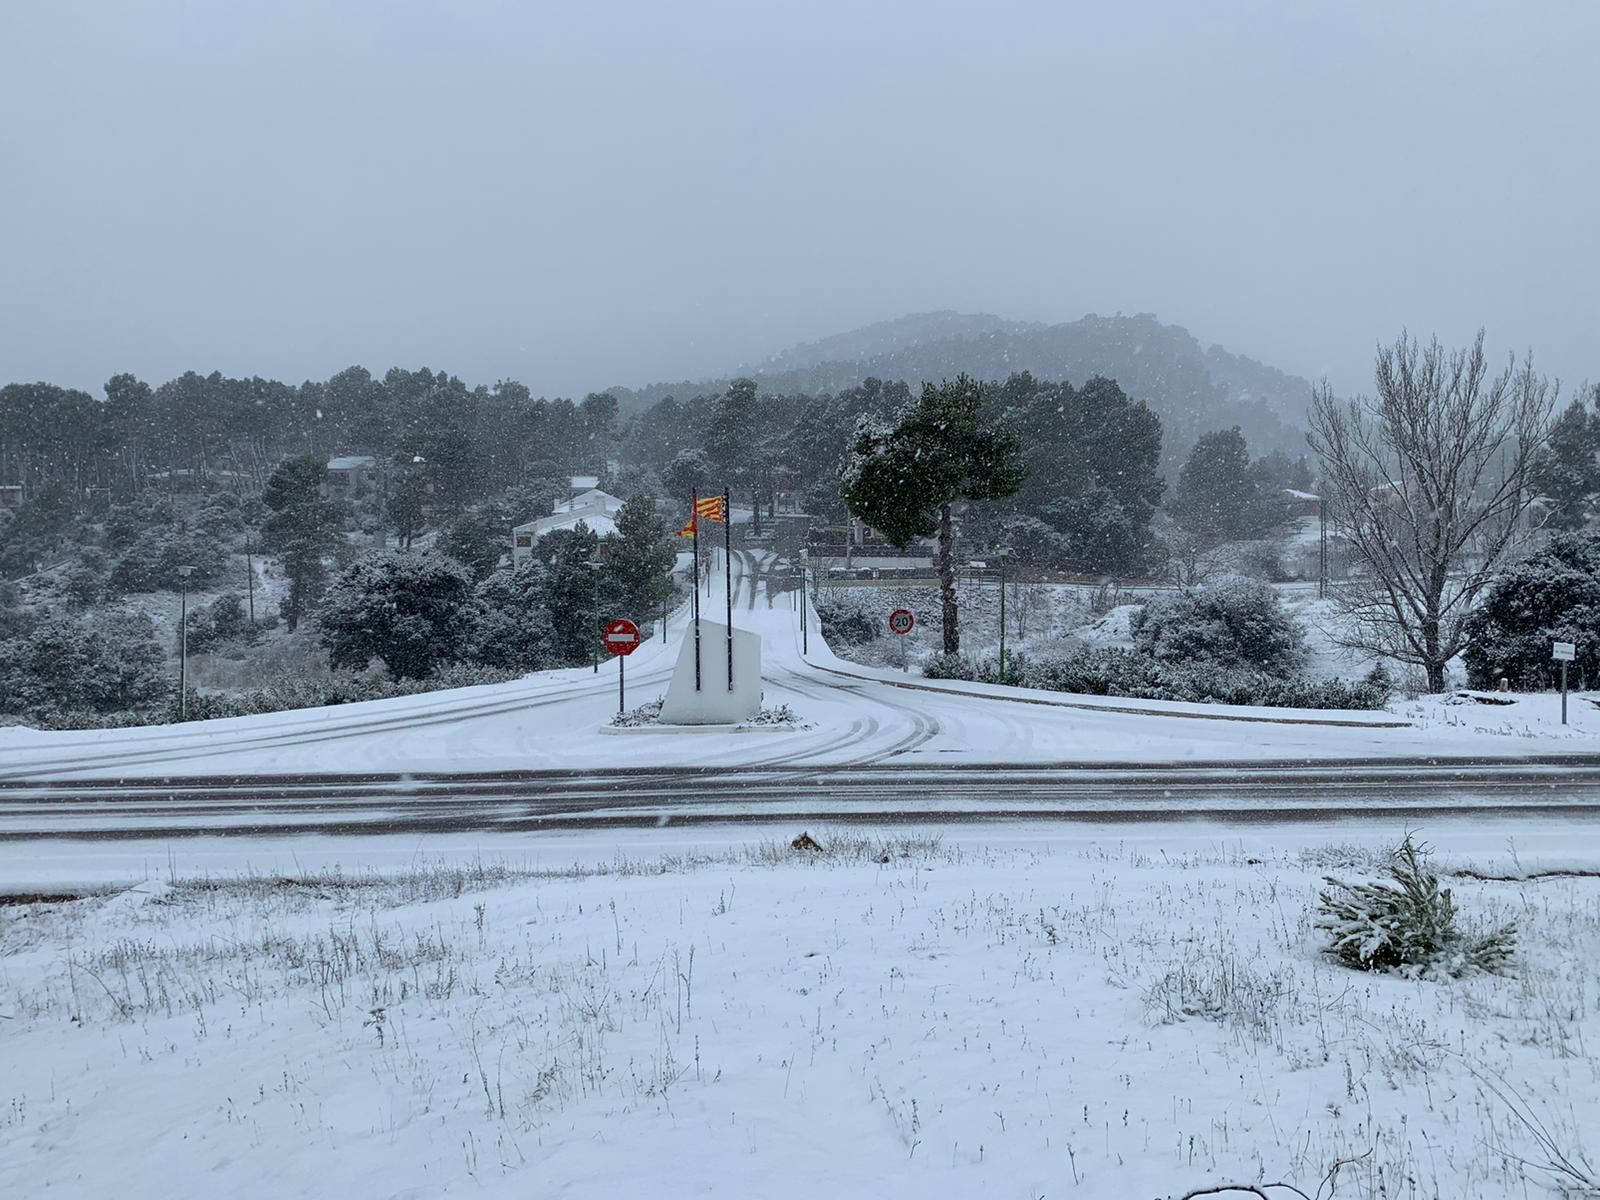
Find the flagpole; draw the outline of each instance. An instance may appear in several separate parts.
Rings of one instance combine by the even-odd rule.
[[[723,500],[725,541],[725,560],[727,611],[727,643],[728,691],[732,692],[734,688],[732,604],[731,559],[731,491],[725,488]]]
[[[692,491],[691,512],[691,526],[693,553],[693,606],[695,682],[695,692],[701,691],[701,640],[699,594],[698,521],[698,492],[696,488]]]

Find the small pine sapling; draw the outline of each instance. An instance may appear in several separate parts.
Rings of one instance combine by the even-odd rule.
[[[1415,844],[1409,833],[1395,852],[1388,870],[1389,880],[1354,884],[1324,876],[1328,889],[1320,892],[1317,925],[1331,936],[1329,951],[1351,968],[1373,971],[1394,969],[1411,974],[1441,973],[1455,977],[1476,969],[1500,974],[1515,950],[1516,928],[1514,922],[1479,934],[1461,929],[1450,888],[1440,888],[1438,877],[1426,864],[1428,847]]]

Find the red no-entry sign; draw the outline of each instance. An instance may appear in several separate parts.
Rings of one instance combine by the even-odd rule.
[[[913,629],[915,621],[913,613],[909,610],[901,608],[893,611],[889,616],[888,621],[889,629],[894,633],[900,635],[908,634]]]
[[[603,640],[606,650],[614,656],[627,656],[637,649],[641,641],[640,631],[637,625],[630,620],[619,618],[611,622],[606,628]]]

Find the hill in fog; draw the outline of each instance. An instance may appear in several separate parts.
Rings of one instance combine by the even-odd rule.
[[[1163,420],[1165,456],[1169,463],[1180,458],[1202,432],[1239,425],[1257,454],[1279,448],[1293,455],[1304,453],[1303,420],[1312,383],[1216,346],[1205,349],[1184,327],[1160,323],[1152,314],[1086,318],[1057,324],[1008,321],[997,316],[944,311],[906,316],[805,343],[737,373],[755,378],[765,393],[835,393],[870,377],[904,380],[914,385],[963,373],[993,381],[1023,370],[1045,380],[1066,380],[1078,385],[1096,374],[1116,380],[1127,394],[1148,404]],[[722,389],[732,374],[722,379],[613,390],[628,410],[643,408],[670,394],[681,398]]]

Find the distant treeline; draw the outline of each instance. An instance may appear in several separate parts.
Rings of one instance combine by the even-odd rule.
[[[590,469],[604,462],[617,424],[617,402],[608,394],[590,395],[582,401],[536,399],[517,381],[472,387],[448,373],[394,368],[380,378],[354,366],[324,381],[298,383],[190,372],[154,387],[126,373],[108,380],[103,399],[43,382],[0,387],[0,484],[21,484],[29,496],[60,489],[79,496],[98,488],[120,497],[182,478],[210,486],[227,482],[246,490],[259,489],[277,463],[292,455],[371,454],[385,461],[424,458],[448,487],[465,497],[491,494],[557,468]]]

